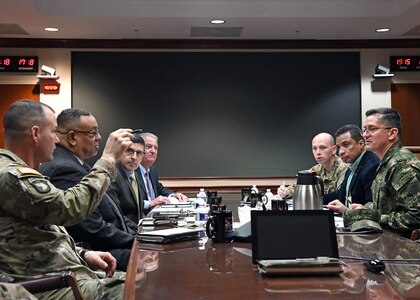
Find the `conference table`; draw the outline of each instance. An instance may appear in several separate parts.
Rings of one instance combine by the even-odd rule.
[[[275,299],[420,299],[420,244],[385,230],[382,234],[371,234],[337,233],[337,238],[340,257],[345,264],[342,273],[338,276],[322,277],[318,276],[304,277],[262,277],[251,260],[251,243],[234,242],[228,243],[215,243],[204,235],[198,240],[179,242],[171,244],[157,244],[134,241],[127,273],[124,295],[124,299]],[[378,274],[367,271],[362,262],[367,259],[379,259],[384,261],[386,265],[385,271]]]

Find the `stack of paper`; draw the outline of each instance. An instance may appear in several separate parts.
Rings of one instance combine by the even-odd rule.
[[[139,241],[159,243],[169,243],[197,239],[201,236],[200,235],[201,229],[195,230],[197,229],[179,228],[172,228],[168,229],[149,231],[136,234]]]

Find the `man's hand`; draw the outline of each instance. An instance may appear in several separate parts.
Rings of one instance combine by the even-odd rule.
[[[335,200],[334,200],[329,203],[328,202],[327,208],[336,212],[341,213],[345,212],[348,208],[340,201],[337,199]]]
[[[109,252],[93,251],[87,251],[84,255],[84,259],[91,269],[95,270],[99,269],[104,271],[106,273],[107,277],[112,277],[114,274],[116,267],[116,260]]]
[[[364,205],[355,203],[356,204],[351,204],[350,207],[352,209],[360,209],[364,208]]]
[[[110,134],[107,140],[101,159],[105,159],[114,164],[121,158],[124,153],[132,144],[131,139],[134,137],[131,133],[132,129],[118,129]]]
[[[288,188],[283,186],[281,186],[277,189],[277,193],[281,198],[285,198],[289,196],[289,192],[290,193]]]
[[[171,196],[178,199],[180,202],[184,202],[188,201],[188,197],[181,193],[173,193]]]
[[[169,197],[159,196],[158,197],[154,199],[149,202],[150,207],[155,207],[162,204],[170,203],[170,201]]]

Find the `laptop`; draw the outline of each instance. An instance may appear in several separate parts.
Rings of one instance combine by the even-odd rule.
[[[319,210],[294,210],[292,211],[251,211],[251,218],[252,250],[252,260],[254,264],[259,264],[260,268],[260,272],[271,272],[280,274],[301,273],[338,273],[342,272],[340,265],[333,211]]]

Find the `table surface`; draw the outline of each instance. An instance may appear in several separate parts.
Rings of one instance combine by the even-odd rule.
[[[283,299],[350,299],[420,299],[420,244],[416,243],[387,231],[381,234],[337,234],[340,255],[345,263],[342,275],[333,277],[261,277],[251,259],[251,243],[214,243],[206,237],[197,240],[164,245],[134,242],[126,280],[125,299]],[[384,274],[371,273],[364,268],[362,259],[375,259],[384,260],[386,265]]]

